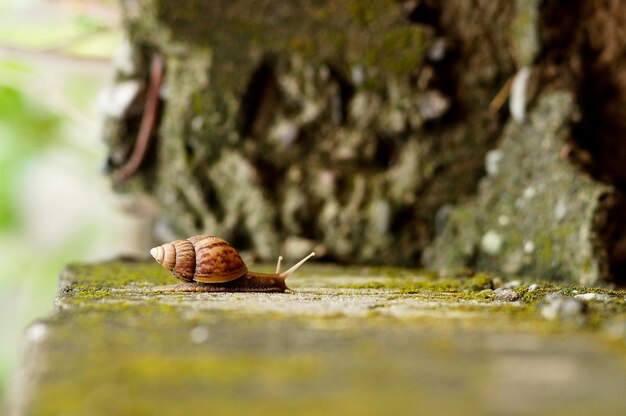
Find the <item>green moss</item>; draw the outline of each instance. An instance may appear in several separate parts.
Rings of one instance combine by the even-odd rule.
[[[558,293],[564,297],[589,292],[612,295],[612,302],[590,302],[588,326],[598,330],[609,317],[626,315],[626,292],[605,288],[590,288],[578,285],[560,286],[553,282],[539,282],[539,287],[531,292],[524,284],[513,290],[520,295],[520,303],[510,304],[494,303],[493,286],[494,277],[483,273],[468,275],[459,271],[456,278],[442,277],[437,274],[411,269],[372,267],[343,267],[313,264],[302,269],[292,280],[294,288],[314,277],[316,283],[329,289],[342,290],[347,289],[379,292],[383,290],[390,292],[383,302],[370,309],[369,317],[382,319],[387,313],[388,302],[403,302],[408,300],[432,302],[442,302],[442,307],[453,307],[459,311],[478,313],[473,320],[477,322],[497,316],[501,318],[542,322],[537,306],[549,293]],[[113,313],[117,320],[131,319],[137,315],[150,317],[159,322],[176,321],[199,296],[195,294],[153,294],[149,287],[173,282],[173,278],[157,264],[139,262],[115,261],[96,265],[74,265],[66,269],[57,304],[68,311],[78,308],[84,311],[81,316],[86,325],[98,327],[103,325],[103,319]],[[350,318],[339,310],[336,314],[326,314],[321,318],[326,321],[343,320]],[[279,321],[294,319],[277,311],[270,319]],[[328,291],[320,291],[316,293],[319,301],[330,295]],[[233,301],[245,303],[250,295],[239,295]],[[271,272],[273,265],[254,267],[260,271]],[[310,295],[315,296],[315,291],[306,290]],[[193,323],[195,319],[187,319],[188,323]]]
[[[154,261],[138,261],[117,260],[108,262],[86,265],[76,264],[68,266],[62,273],[61,278],[61,285],[68,283],[66,277],[69,276],[73,285],[97,286],[120,287],[132,284],[145,283],[162,284],[171,279],[170,273]]]
[[[473,276],[464,282],[461,288],[465,290],[474,291],[478,291],[486,289],[494,289],[493,282],[493,278],[485,273],[480,273]]]
[[[395,281],[385,282],[368,281],[368,282],[359,283],[343,284],[338,285],[337,288],[352,289],[396,289],[400,286],[398,282]]]
[[[524,287],[525,290],[518,288],[520,291],[517,293],[521,295],[521,301],[528,303],[535,303],[545,298],[545,296],[558,290],[558,286],[552,283],[545,282],[540,284],[538,288],[532,291],[529,291]]]
[[[572,286],[566,286],[561,289],[561,293],[568,296],[573,296],[577,294],[590,293],[604,294],[622,298],[626,295],[626,290],[617,290],[608,288],[596,287],[590,287],[579,285],[574,285]]]
[[[459,289],[461,285],[460,281],[452,279],[444,279],[440,280],[434,281],[410,282],[405,288],[401,288],[400,292],[404,294],[418,294],[427,291],[440,293],[443,292],[455,292]]]
[[[494,298],[493,291],[486,289],[488,290],[482,290],[477,292],[473,291],[467,291],[461,292],[459,298],[466,301],[487,302],[493,301]]]
[[[398,5],[394,0],[374,1],[352,1],[345,4],[328,3],[309,6],[298,3],[283,3],[279,14],[271,7],[259,7],[256,1],[247,0],[217,8],[202,1],[188,1],[183,4],[167,0],[155,1],[151,8],[157,11],[155,23],[146,18],[142,19],[137,35],[151,41],[155,38],[153,31],[166,29],[173,35],[174,41],[192,44],[202,48],[212,48],[216,44],[221,46],[214,51],[221,56],[214,61],[215,73],[220,75],[218,80],[224,88],[239,90],[245,83],[256,62],[254,56],[297,52],[309,61],[327,62],[333,60],[341,67],[340,61],[363,64],[378,65],[398,73],[414,70],[423,55],[423,43],[420,29],[407,23],[398,12]],[[249,13],[253,8],[257,12]]]

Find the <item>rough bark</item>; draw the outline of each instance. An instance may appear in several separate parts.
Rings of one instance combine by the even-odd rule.
[[[313,248],[326,259],[355,263],[449,265],[457,264],[594,282],[614,278],[623,270],[622,227],[615,220],[621,211],[623,171],[610,152],[624,152],[619,137],[624,130],[624,56],[623,36],[624,6],[618,1],[577,1],[563,20],[556,18],[568,5],[558,1],[348,1],[200,1],[146,0],[125,3],[126,21],[134,63],[132,71],[118,71],[118,81],[145,82],[152,54],[165,56],[166,72],[162,109],[152,145],[136,176],[116,185],[123,190],[146,192],[155,196],[162,208],[161,228],[178,237],[203,232],[219,235],[265,260],[280,252],[294,258]],[[485,254],[480,244],[497,220],[490,203],[510,206],[522,185],[528,188],[533,180],[543,202],[507,214],[511,223],[521,225],[531,217],[549,221],[554,202],[564,205],[573,220],[544,242],[501,229],[504,251]],[[129,160],[141,116],[141,105],[130,106],[107,122],[106,137],[111,146],[110,168],[113,172]],[[506,147],[504,171],[516,176],[510,180],[484,179],[486,155],[492,158]],[[512,255],[532,246],[543,253],[529,260],[522,253],[519,267],[510,267]],[[541,144],[539,137],[551,137],[550,149],[532,148],[518,137]],[[512,84],[512,112],[505,104]],[[525,162],[530,151],[538,155],[531,164]],[[549,184],[555,176],[569,185]],[[589,261],[581,265],[579,253]]]

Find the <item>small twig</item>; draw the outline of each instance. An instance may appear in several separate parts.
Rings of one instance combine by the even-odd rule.
[[[164,60],[162,54],[156,53],[153,57],[151,65],[150,78],[148,89],[138,135],[131,155],[127,162],[114,173],[113,177],[116,182],[124,182],[134,174],[139,168],[144,160],[152,138],[159,107],[159,92],[163,81],[164,69]]]
[[[513,79],[513,77],[510,77],[489,104],[489,108],[491,112],[495,113],[499,111],[499,110],[504,104],[508,98],[510,93]]]

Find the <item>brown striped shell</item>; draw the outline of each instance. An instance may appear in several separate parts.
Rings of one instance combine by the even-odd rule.
[[[187,282],[220,283],[234,280],[246,274],[248,270],[240,255],[227,241],[214,236],[198,235],[184,240],[177,240],[154,248],[149,251],[157,262],[170,271],[174,277]]]

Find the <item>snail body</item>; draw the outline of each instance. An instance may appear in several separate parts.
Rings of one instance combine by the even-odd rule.
[[[226,241],[215,236],[197,235],[184,240],[176,240],[151,249],[150,252],[157,262],[170,271],[172,275],[184,283],[170,285],[156,288],[160,291],[209,292],[284,292],[289,289],[284,281],[315,253],[311,253],[288,270],[281,273],[280,269],[282,257],[279,257],[275,274],[261,273],[249,271],[238,252]]]

